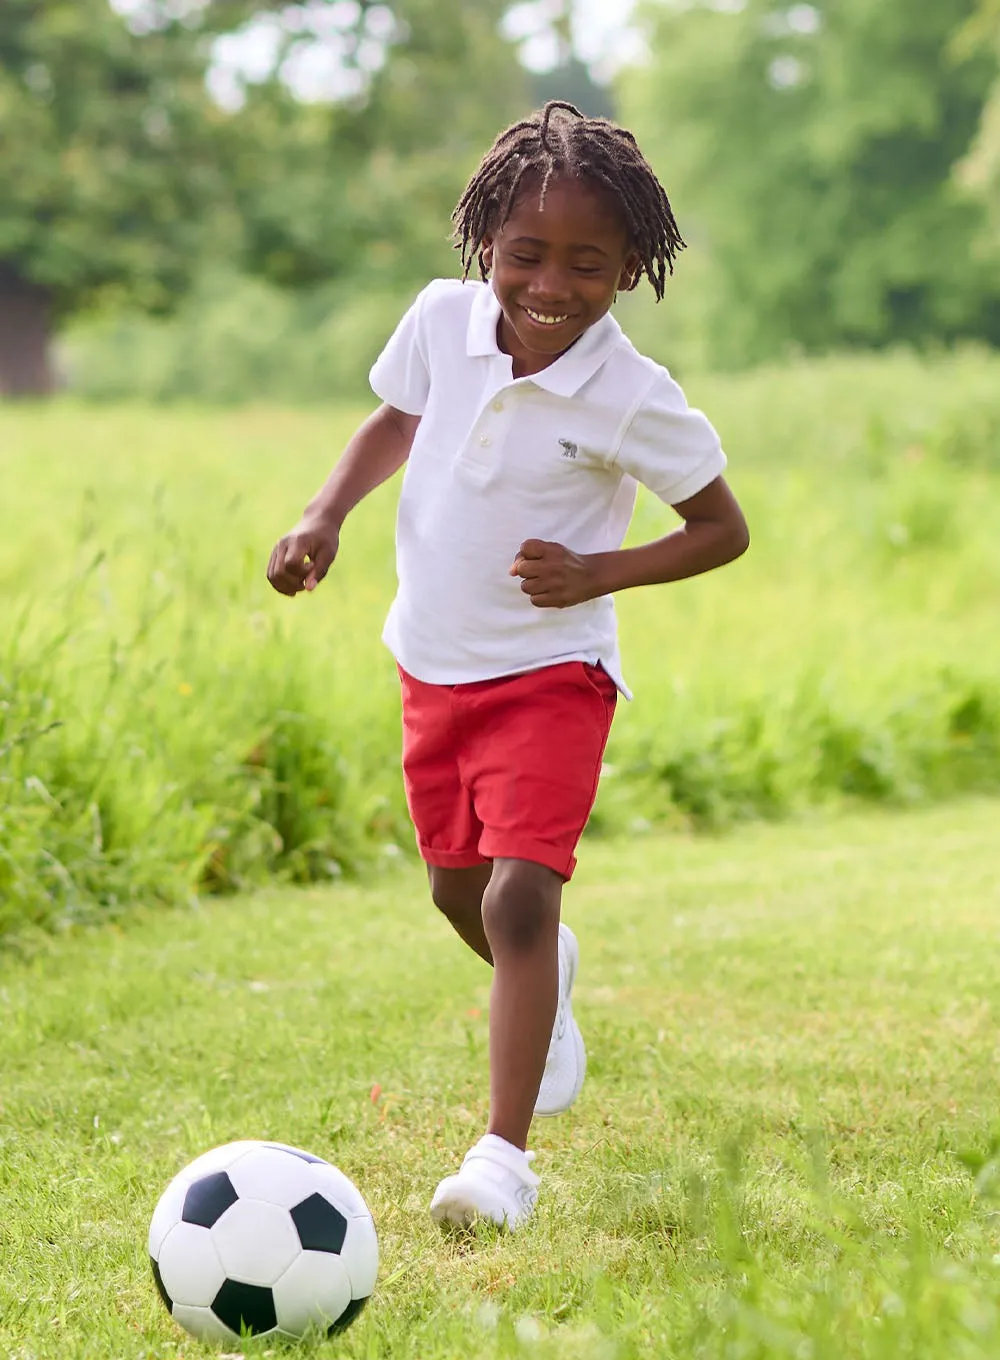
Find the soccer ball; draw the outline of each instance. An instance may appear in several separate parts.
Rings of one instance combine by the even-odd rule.
[[[149,1231],[148,1248],[157,1289],[173,1318],[196,1337],[239,1341],[242,1333],[299,1338],[317,1327],[330,1333],[342,1330],[357,1316],[374,1287],[378,1265],[378,1242],[373,1219],[358,1189],[339,1169],[310,1153],[280,1144],[248,1140],[225,1144],[198,1157],[170,1182],[155,1209]]]

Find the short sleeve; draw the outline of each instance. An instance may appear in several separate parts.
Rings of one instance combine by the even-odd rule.
[[[676,504],[689,498],[705,488],[724,471],[727,462],[717,432],[702,411],[689,407],[679,385],[664,370],[643,399],[626,429],[615,460],[617,465],[667,503]]]
[[[423,316],[427,288],[416,299],[401,320],[370,372],[369,379],[373,391],[381,400],[398,409],[412,415],[422,415],[426,406],[430,385],[430,375]]]

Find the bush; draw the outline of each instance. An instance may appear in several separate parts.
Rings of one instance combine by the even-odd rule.
[[[253,279],[217,272],[206,276],[170,319],[157,319],[141,313],[122,313],[78,323],[60,345],[64,384],[77,395],[97,401],[137,400],[156,403],[199,402],[226,405],[251,400],[322,402],[337,398],[363,398],[368,392],[367,373],[399,320],[408,300],[377,286],[346,291],[330,285],[298,296]]]
[[[399,775],[398,682],[378,632],[394,589],[392,484],[369,498],[346,523],[339,560],[318,594],[289,603],[268,589],[263,570],[274,539],[293,521],[365,411],[254,408],[200,411],[60,405],[0,412],[4,484],[0,530],[0,933],[124,911],[132,902],[175,902],[280,878],[301,883],[370,870],[413,847]],[[718,423],[731,457],[730,478],[747,512],[754,543],[747,557],[726,570],[659,590],[627,591],[618,600],[625,670],[637,702],[619,706],[592,833],[634,831],[654,825],[709,829],[848,801],[890,805],[1000,788],[1000,639],[995,623],[1000,579],[1000,493],[988,441],[1000,385],[997,359],[974,353],[928,364],[906,357],[847,359],[690,383],[690,394]],[[677,523],[668,506],[641,496],[631,541],[656,538]]]

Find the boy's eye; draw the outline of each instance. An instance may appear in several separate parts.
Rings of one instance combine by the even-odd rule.
[[[590,266],[578,266],[576,272],[580,274],[592,276],[600,274],[602,271],[600,267]]]
[[[530,257],[520,254],[513,254],[511,258],[516,262],[520,264],[524,264],[528,265],[537,263],[538,261],[536,257]]]

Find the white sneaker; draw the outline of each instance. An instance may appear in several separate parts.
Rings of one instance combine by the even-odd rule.
[[[485,1219],[511,1229],[521,1226],[531,1214],[535,1206],[539,1177],[529,1169],[534,1153],[526,1153],[496,1135],[485,1135],[466,1155],[457,1174],[447,1177],[439,1184],[431,1202],[430,1211],[433,1218],[444,1225],[468,1226],[478,1219]]]
[[[561,922],[559,929],[559,997],[553,1030],[540,1088],[534,1111],[535,1115],[545,1117],[556,1115],[570,1108],[580,1093],[586,1073],[586,1051],[581,1033],[572,1015],[571,994],[578,966],[579,949],[576,939],[570,928]]]

